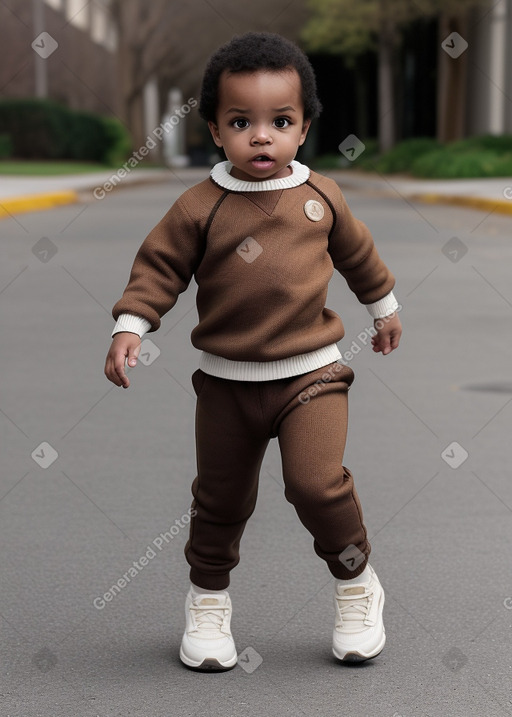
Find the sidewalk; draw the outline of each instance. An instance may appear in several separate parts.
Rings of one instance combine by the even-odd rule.
[[[98,173],[44,177],[24,177],[0,175],[0,219],[14,214],[49,209],[58,205],[97,200],[120,188],[142,183],[182,181],[186,188],[208,177],[209,168],[193,167],[181,169],[139,169],[118,180],[118,185],[112,188],[108,183],[116,173],[111,169]],[[342,188],[353,189],[379,195],[429,203],[452,204],[512,215],[512,177],[456,180],[417,180],[401,175],[380,175],[348,170],[334,170],[323,172],[337,181]]]
[[[460,205],[482,210],[495,211],[499,213],[512,214],[512,177],[445,180],[420,180],[401,175],[380,175],[356,171],[355,169],[325,172],[343,186],[387,196],[393,196],[421,202]]]
[[[72,175],[44,176],[22,176],[0,175],[0,219],[16,214],[49,209],[59,205],[91,201],[95,200],[94,190],[101,190],[117,172],[113,168],[100,172]],[[148,169],[138,169],[125,176],[112,190],[113,191],[120,187],[137,185],[142,183],[170,181],[177,178],[177,173],[184,170]],[[190,173],[195,172],[199,181],[207,175],[207,170],[199,168],[195,170],[186,170]]]

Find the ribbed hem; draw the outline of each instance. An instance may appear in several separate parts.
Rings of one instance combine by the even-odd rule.
[[[228,161],[219,162],[210,170],[210,175],[214,182],[223,188],[228,190],[241,192],[264,191],[291,188],[304,184],[309,178],[311,169],[295,160],[294,159],[289,165],[292,169],[292,174],[286,177],[259,181],[247,181],[238,179],[229,174],[233,164]]]
[[[142,317],[135,315],[126,313],[119,316],[111,336],[119,332],[126,331],[138,334],[140,338],[151,328],[151,323]]]
[[[336,344],[332,344],[310,352],[273,361],[261,362],[237,361],[231,360],[206,352],[202,352],[199,363],[199,368],[206,373],[221,378],[245,381],[263,381],[290,377],[309,372],[327,365],[342,357]]]
[[[399,305],[392,291],[390,293],[378,301],[367,305],[366,306],[372,318],[377,319],[386,317],[395,312]]]

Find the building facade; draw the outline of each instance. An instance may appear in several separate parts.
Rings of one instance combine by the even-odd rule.
[[[107,115],[117,114],[119,107],[116,77],[116,29],[109,10],[109,0],[14,0],[6,0],[0,4],[0,41],[8,61],[0,64],[0,99],[11,97],[45,96],[58,101],[72,108],[91,111]],[[44,57],[46,47],[53,50],[48,56]],[[41,37],[41,32],[48,33],[50,39],[45,43],[46,35]]]
[[[466,98],[465,132],[467,136],[482,134],[512,134],[512,0],[499,0],[486,12],[479,11],[474,13],[469,28],[467,40],[471,52],[468,57]]]

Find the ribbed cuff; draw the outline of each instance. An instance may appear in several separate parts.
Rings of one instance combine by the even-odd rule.
[[[375,319],[383,318],[392,314],[397,310],[399,305],[392,291],[387,295],[378,301],[365,305],[371,317]]]
[[[135,333],[141,338],[151,327],[151,323],[144,318],[136,315],[126,313],[119,315],[118,319],[111,335],[112,337],[117,333],[125,331]]]

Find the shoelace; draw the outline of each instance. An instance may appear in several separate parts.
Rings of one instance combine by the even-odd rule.
[[[349,627],[348,622],[352,623],[351,627],[355,628],[358,626],[353,623],[363,623],[368,616],[373,598],[373,593],[366,589],[361,593],[348,592],[358,588],[346,588],[344,594],[340,595],[336,594],[336,598],[343,623],[338,626]]]
[[[191,604],[190,609],[194,611],[195,621],[198,630],[221,631],[223,627],[225,612],[228,609],[226,605],[204,604],[206,599],[203,599],[202,604]]]

